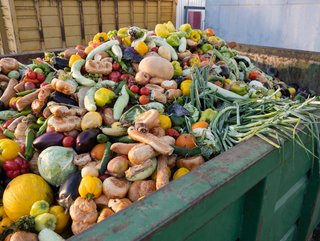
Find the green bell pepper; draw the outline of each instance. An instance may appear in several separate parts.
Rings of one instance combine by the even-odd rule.
[[[208,43],[206,43],[202,45],[201,50],[205,53],[208,51],[213,49],[213,46],[210,44]]]
[[[179,39],[178,35],[170,35],[166,40],[168,44],[169,44],[173,47],[178,47],[180,44],[180,37]]]
[[[172,61],[172,63],[174,70],[174,76],[181,76],[182,74],[182,67],[181,67],[179,62],[177,61]]]

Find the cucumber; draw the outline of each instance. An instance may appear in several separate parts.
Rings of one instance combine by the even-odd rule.
[[[93,86],[95,85],[95,81],[92,80],[85,77],[81,74],[81,69],[84,64],[85,64],[86,60],[81,60],[83,59],[79,60],[78,60],[74,63],[73,64],[71,68],[72,76],[78,83],[84,86]]]
[[[122,58],[123,54],[121,48],[120,49],[119,45],[113,45],[111,49],[114,54],[116,57],[118,62],[120,62]]]
[[[187,41],[185,37],[182,37],[180,40],[180,44],[178,50],[180,53],[187,51],[186,50],[187,45]]]
[[[119,96],[114,105],[113,112],[113,116],[115,120],[119,120],[120,119],[123,112],[126,106],[128,105],[129,101],[129,94],[128,94],[126,89],[126,85],[124,85],[121,90],[121,96]]]
[[[178,56],[174,48],[166,42],[167,41],[159,37],[153,37],[153,39],[156,45],[159,46],[166,46],[170,51],[172,61],[173,60],[178,60]]]
[[[176,146],[172,146],[174,147],[174,153],[180,156],[186,157],[190,157],[194,156],[201,155],[201,148],[199,147],[191,148],[193,149],[180,147]]]
[[[121,136],[123,137],[118,137],[112,138],[113,143],[117,142],[126,143],[135,143],[137,142],[128,136]]]
[[[119,41],[117,40],[111,40],[109,41],[108,41],[102,44],[91,51],[87,56],[86,61],[93,59],[94,55],[100,52],[103,52],[109,49],[114,45],[119,45]]]
[[[96,111],[97,108],[95,104],[94,97],[94,96],[96,89],[95,87],[91,87],[87,92],[84,98],[84,105],[86,110],[91,111]]]
[[[99,170],[99,175],[103,175],[107,167],[108,162],[110,161],[111,156],[111,152],[110,147],[111,149],[111,144],[112,143],[108,142],[107,141],[106,146],[103,156],[101,163],[101,166]]]

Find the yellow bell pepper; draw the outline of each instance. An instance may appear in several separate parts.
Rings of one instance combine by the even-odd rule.
[[[122,38],[124,38],[128,36],[129,35],[128,32],[128,28],[126,27],[122,28],[120,28],[117,33],[118,36]]]
[[[20,96],[18,97],[12,97],[9,102],[9,107],[12,108],[13,108],[14,103],[16,103],[19,99],[23,98]]]
[[[106,88],[100,88],[95,92],[94,99],[97,106],[101,107],[107,104],[111,103],[111,102],[115,97],[116,96],[114,92],[113,91]]]
[[[137,43],[134,47],[134,48],[139,54],[143,56],[144,55],[149,51],[149,49],[145,42],[141,41]]]
[[[0,142],[0,160],[1,162],[5,162],[7,160],[13,159],[17,157],[19,153],[20,149],[19,145],[15,141],[5,138],[7,139],[1,139]]]
[[[189,96],[190,94],[190,87],[192,83],[192,80],[185,80],[180,84],[180,88],[181,90],[183,95],[185,96]]]
[[[58,233],[62,233],[67,226],[68,222],[69,222],[70,216],[68,212],[65,212],[64,208],[58,205],[57,205],[50,207],[49,213],[53,214],[56,218],[56,226],[54,231]]]
[[[170,33],[171,32],[176,32],[176,31],[175,27],[171,21],[168,21],[168,22],[164,24]]]
[[[125,46],[129,46],[130,48],[132,41],[132,40],[130,36],[128,36],[123,38],[122,37],[122,42]]]
[[[175,172],[173,176],[173,180],[175,180],[187,174],[189,171],[187,168],[182,168],[184,167],[180,168]]]
[[[208,38],[208,42],[213,45],[220,43],[219,42],[218,38],[215,36],[211,36]]]
[[[92,111],[91,111],[89,112],[88,112],[83,116],[80,124],[83,131],[88,129],[97,128],[101,126],[102,124],[102,118],[100,114],[100,113]]]
[[[81,197],[84,198],[92,199],[93,198],[97,198],[101,195],[102,191],[102,184],[101,180],[97,177],[91,176],[86,176],[84,177],[83,177],[78,188],[78,191]]]
[[[192,30],[192,28],[190,24],[185,24],[181,25],[179,29],[180,31],[185,32],[186,35],[184,36],[187,38],[189,38]]]
[[[196,43],[200,40],[201,36],[198,31],[194,30],[192,30],[190,36],[190,38],[188,39],[190,39],[195,42],[196,42]]]
[[[108,35],[107,37],[107,33],[103,32],[99,33],[98,33],[94,36],[93,41],[94,42],[105,42],[109,40]]]
[[[12,223],[13,225],[13,221],[8,217],[7,216],[4,210],[4,207],[2,206],[0,206],[0,235],[3,232],[6,227],[9,227]]]
[[[162,114],[160,114],[159,118],[161,127],[166,130],[167,129],[168,129],[172,127],[172,123],[170,117],[166,115]]]
[[[200,62],[201,62],[199,57],[196,55],[194,55],[190,58],[189,63],[191,67],[195,65],[199,67],[200,66]]]
[[[68,64],[70,68],[71,68],[73,64],[77,61],[82,59],[80,55],[74,54],[76,55],[72,55],[69,60],[69,64]]]
[[[165,37],[169,36],[170,33],[166,26],[163,24],[157,24],[155,28],[155,33],[157,36],[167,38]]]
[[[30,215],[35,217],[41,214],[46,213],[49,211],[49,206],[50,206],[48,202],[44,200],[40,200],[33,203],[33,204],[30,211]]]

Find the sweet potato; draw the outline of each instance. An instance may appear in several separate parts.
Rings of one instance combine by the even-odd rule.
[[[144,144],[137,144],[139,145],[135,145],[128,153],[128,157],[131,164],[132,163],[134,165],[139,165],[143,163],[145,161],[149,159],[158,155],[158,154],[150,145]]]
[[[160,126],[160,122],[159,117],[160,114],[158,110],[152,109],[150,110],[145,112],[141,114],[136,118],[135,123],[135,129],[140,132],[145,133],[149,131],[151,129],[155,127]]]
[[[156,181],[156,188],[157,190],[161,188],[169,183],[169,179],[170,179],[168,172],[168,166],[167,164],[168,160],[168,156],[160,155],[158,158],[157,172]]]
[[[9,102],[11,98],[15,96],[16,93],[14,89],[14,86],[18,84],[18,81],[15,79],[10,79],[10,80],[7,87],[4,92],[0,98],[0,101],[3,102],[5,107],[7,107],[9,106]]]
[[[152,134],[148,133],[141,133],[134,129],[134,127],[130,127],[128,130],[128,134],[132,139],[149,145],[156,151],[162,154],[166,155],[170,155],[172,154],[174,150],[173,147],[168,144],[163,142],[157,137]]]
[[[128,155],[129,151],[135,146],[139,144],[133,143],[113,143],[110,148],[111,150],[112,151],[118,154],[124,155]]]

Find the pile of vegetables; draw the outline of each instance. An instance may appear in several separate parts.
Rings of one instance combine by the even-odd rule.
[[[153,32],[135,26],[96,34],[87,46],[78,45],[58,54],[47,52],[27,66],[12,58],[0,59],[0,86],[3,92],[0,98],[0,118],[1,122],[0,147],[2,202],[0,209],[1,219],[1,240],[64,240],[58,234],[67,237],[81,232],[131,205],[191,171],[220,153],[253,136],[257,136],[279,149],[283,140],[295,137],[302,124],[318,139],[319,135],[317,124],[319,120],[317,113],[320,103],[317,97],[312,97],[312,93],[295,85],[288,85],[256,68],[250,60],[230,47],[210,29],[202,31],[185,24],[176,29],[172,23],[156,24]]]

